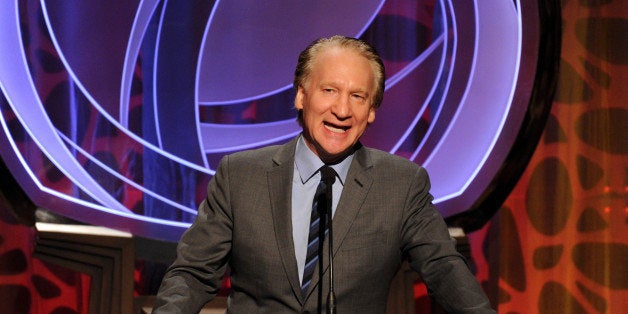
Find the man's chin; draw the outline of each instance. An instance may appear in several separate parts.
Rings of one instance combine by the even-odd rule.
[[[342,150],[326,150],[322,149],[318,154],[322,161],[326,163],[327,164],[339,163],[340,162],[345,158],[352,153],[353,150],[351,146]]]

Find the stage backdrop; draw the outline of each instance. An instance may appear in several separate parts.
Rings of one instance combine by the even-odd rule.
[[[478,275],[491,295],[498,296],[499,313],[628,313],[628,92],[628,1],[562,1],[563,37],[559,82],[552,111],[541,141],[520,181],[490,224],[471,235],[473,259],[478,268]]]
[[[205,187],[221,157],[232,152],[285,142],[300,133],[293,107],[292,77],[298,54],[314,38],[336,34],[359,37],[372,43],[383,57],[387,70],[384,102],[363,140],[364,144],[398,154],[426,167],[434,180],[432,189],[439,211],[449,217],[468,210],[497,175],[526,119],[537,70],[540,30],[539,10],[535,1],[305,1],[125,1],[114,5],[96,1],[24,1],[3,1],[0,5],[0,33],[1,121],[0,154],[19,183],[37,205],[75,220],[121,229],[145,237],[175,241],[196,216],[196,208],[205,195]]]
[[[471,235],[474,268],[501,313],[623,313],[628,306],[628,281],[626,269],[628,262],[628,156],[627,130],[628,110],[625,88],[628,78],[628,60],[626,43],[628,8],[623,0],[590,1],[562,0],[564,36],[559,90],[543,138],[526,171],[503,207],[487,226]],[[3,135],[2,158],[16,160],[11,155],[24,155],[35,171],[24,171],[40,189],[56,198],[48,207],[58,203],[67,208],[67,198],[84,200],[73,211],[91,210],[102,211],[104,207],[81,192],[83,187],[72,181],[44,151],[37,137],[24,130],[13,106],[16,101],[9,95],[7,81],[39,76],[25,86],[38,86],[23,89],[32,94],[25,103],[36,113],[42,111],[43,99],[47,99],[44,123],[63,130],[58,120],[73,118],[74,136],[96,138],[91,145],[62,138],[66,131],[54,131],[73,158],[89,173],[96,173],[95,178],[110,176],[112,172],[103,170],[121,160],[119,173],[133,182],[144,182],[144,148],[161,147],[133,143],[140,140],[133,135],[148,123],[111,128],[108,116],[120,117],[98,107],[83,111],[78,115],[60,116],[70,103],[90,106],[95,96],[84,96],[83,88],[67,69],[73,69],[60,60],[59,51],[48,32],[51,27],[40,4],[65,3],[70,7],[80,5],[79,1],[19,1],[19,10],[9,1],[2,1],[0,11],[2,27],[1,65],[21,67],[20,71],[2,74],[2,128],[7,136]],[[86,279],[46,265],[30,257],[35,234],[31,228],[17,223],[10,213],[18,208],[1,198],[0,203],[0,309],[11,313],[84,312],[85,295],[81,291]],[[150,57],[142,47],[135,58],[131,79],[127,78],[128,115],[144,116],[144,110],[157,110],[145,98],[159,99],[160,95],[146,95],[147,85],[176,89],[178,85],[190,85],[180,78],[156,84],[158,74],[146,71],[145,60],[159,58],[153,53]],[[248,119],[262,119],[268,110],[258,106],[276,102],[260,100],[233,106],[203,106],[207,116],[221,117],[216,124],[234,127]],[[144,190],[119,182],[101,187],[132,212],[118,211],[134,219],[145,215]],[[76,38],[94,45],[110,36],[119,23],[111,20],[128,13],[121,9],[110,13],[110,18],[88,18],[109,27],[103,34],[88,37],[80,26],[65,26]],[[83,76],[100,78],[94,84],[105,86],[109,82],[99,75],[101,70],[115,70],[99,63],[99,68],[84,70]],[[120,47],[108,42],[105,56],[92,51],[79,52],[92,60],[121,57],[107,55]],[[17,52],[28,47],[28,63],[25,56],[6,47],[18,40]],[[402,60],[410,57],[386,55],[387,66],[394,67],[393,59]],[[381,15],[417,16],[423,11],[410,7],[410,13]],[[186,58],[187,50],[176,50],[169,58]],[[158,3],[159,20],[167,20],[163,3]],[[196,14],[208,11],[204,5],[187,9]],[[96,144],[113,152],[97,154]],[[279,28],[290,34],[306,30]],[[412,154],[401,153],[414,150],[405,148],[396,151],[412,158]],[[9,28],[19,37],[7,39]],[[56,99],[41,95],[61,95],[62,102]],[[166,175],[176,178],[182,171],[175,171]],[[207,179],[197,179],[200,190]],[[424,7],[432,11],[441,2]],[[161,42],[154,37],[151,44],[155,47]],[[130,140],[110,135],[125,134]],[[389,25],[404,24],[387,19]],[[206,156],[209,165],[217,159]],[[289,120],[294,114],[288,115],[278,120]],[[159,121],[152,123],[153,135]],[[157,223],[169,223],[162,216]],[[185,28],[191,33],[204,31]],[[267,80],[263,74],[257,81]],[[289,102],[284,110],[292,110]],[[114,90],[123,89],[117,83]],[[149,116],[156,120],[154,111]],[[142,174],[134,178],[131,173]],[[388,0],[379,12],[389,4]]]

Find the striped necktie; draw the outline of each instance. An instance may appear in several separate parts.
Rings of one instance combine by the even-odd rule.
[[[302,293],[305,296],[307,292],[317,265],[323,259],[319,258],[322,252],[324,238],[328,230],[327,207],[327,200],[332,198],[326,198],[327,185],[332,185],[335,179],[336,172],[330,167],[324,166],[320,168],[321,176],[321,180],[318,186],[313,200],[311,214],[307,251],[303,276],[301,287]]]

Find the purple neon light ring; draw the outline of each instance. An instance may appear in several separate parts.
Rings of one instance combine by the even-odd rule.
[[[535,7],[511,1],[484,2],[436,1],[434,7],[420,7],[430,15],[408,16],[408,11],[385,1],[371,1],[355,4],[326,1],[299,5],[276,1],[248,1],[243,11],[241,3],[219,1],[201,8],[187,8],[155,0],[114,10],[106,5],[80,2],[64,5],[7,1],[0,4],[0,43],[0,85],[2,92],[0,154],[18,182],[37,205],[78,220],[124,230],[147,237],[175,241],[193,218],[199,201],[218,159],[226,153],[283,142],[299,133],[291,103],[292,72],[298,52],[314,38],[339,33],[363,38],[374,44],[387,63],[387,88],[382,108],[364,138],[364,143],[405,157],[425,166],[431,175],[436,204],[445,217],[460,214],[476,202],[502,164],[517,135],[526,111],[534,78],[535,56],[524,54],[523,42],[533,42],[538,17]],[[37,19],[20,14],[39,4],[53,51],[58,57],[61,76],[67,78],[58,105],[68,109],[61,113],[51,105],[46,85],[38,75],[37,58],[25,38],[36,38]],[[398,37],[381,35],[393,24],[408,26],[398,29]],[[170,181],[160,183],[153,173],[158,173]],[[124,167],[130,158],[142,161]],[[59,179],[50,180],[50,168]],[[137,89],[141,89],[141,102],[138,106]],[[100,147],[110,147],[107,153],[99,152]],[[137,194],[138,203],[129,201]]]

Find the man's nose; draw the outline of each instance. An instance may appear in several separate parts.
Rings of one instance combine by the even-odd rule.
[[[332,113],[340,119],[344,119],[350,117],[351,113],[350,99],[350,96],[342,96],[337,99],[332,107]]]

